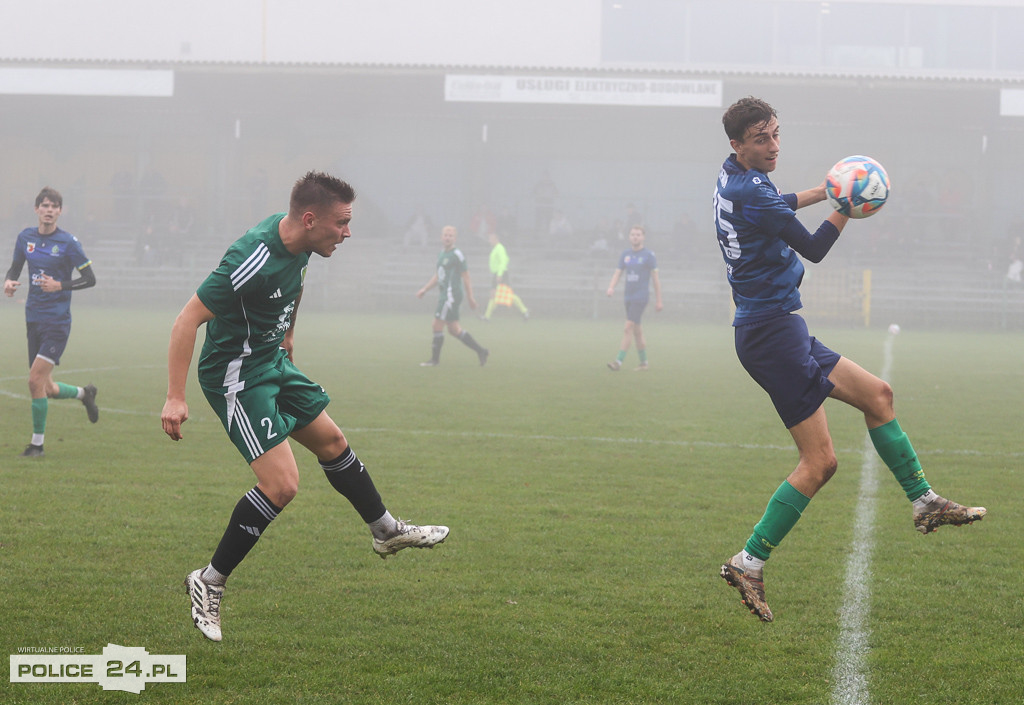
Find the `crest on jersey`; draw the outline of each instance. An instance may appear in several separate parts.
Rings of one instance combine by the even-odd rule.
[[[27,245],[26,250],[28,254],[30,254],[34,253],[35,249],[35,243],[33,242],[28,242]]]
[[[60,254],[60,250],[59,245],[55,244],[51,249],[51,255],[56,256]]]

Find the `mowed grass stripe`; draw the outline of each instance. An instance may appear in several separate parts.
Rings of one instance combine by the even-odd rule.
[[[846,549],[852,543],[864,420],[841,404],[828,407],[841,468],[782,546],[770,579],[776,623],[763,626],[742,609],[717,576],[717,567],[747,536],[770,493],[795,462],[790,437],[735,359],[729,326],[691,326],[649,316],[650,372],[609,372],[605,365],[621,337],[621,320],[463,322],[494,353],[484,369],[464,347],[447,340],[440,368],[418,368],[429,348],[431,316],[329,314],[303,311],[297,337],[298,364],[332,394],[331,409],[395,513],[413,520],[448,523],[453,536],[434,551],[404,552],[384,562],[374,556],[358,516],[329,486],[313,458],[300,452],[300,493],[232,578],[225,604],[225,643],[208,644],[190,624],[181,579],[211,554],[235,501],[255,483],[191,379],[185,441],[173,444],[160,430],[167,334],[177,311],[102,310],[76,306],[75,330],[58,377],[73,383],[94,381],[109,407],[138,413],[104,415],[92,426],[78,404],[53,403],[45,458],[34,464],[17,459],[31,429],[27,402],[0,396],[0,557],[9,580],[0,598],[4,648],[68,644],[97,654],[109,642],[189,657],[187,684],[149,684],[143,697],[153,703],[712,703],[750,702],[752,673],[758,702],[821,704],[831,697]],[[990,508],[989,518],[972,528],[920,537],[896,483],[880,472],[875,522],[869,671],[872,702],[916,702],[928,698],[975,705],[1016,701],[1019,690],[1012,615],[1021,613],[1021,597],[1003,577],[1005,561],[1024,525],[1012,502],[1024,493],[1015,406],[991,403],[1020,380],[1021,336],[905,331],[899,338],[898,413],[940,491]],[[96,685],[9,685],[5,703],[111,702]],[[871,370],[881,366],[880,332],[814,328],[817,336]],[[0,307],[0,355],[10,377],[24,365],[23,319],[13,307]],[[116,367],[79,380],[74,369]],[[936,454],[936,447],[970,452]]]

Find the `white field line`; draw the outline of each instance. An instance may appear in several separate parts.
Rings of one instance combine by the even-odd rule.
[[[874,542],[874,522],[879,460],[869,436],[865,434],[862,455],[862,471],[853,529],[853,542],[847,561],[842,605],[840,609],[840,629],[837,639],[831,705],[870,705],[870,697],[866,659],[868,653],[870,598],[871,558]],[[892,349],[894,336],[890,335],[886,339],[881,377],[888,381],[891,375],[893,358]]]
[[[448,430],[342,426],[347,434],[363,433],[370,434],[397,434],[452,438],[511,439],[522,441],[558,441],[659,446],[696,447],[777,451],[792,454],[795,448],[791,443],[779,444],[763,444],[688,440],[684,439],[648,439],[633,437],[562,435],[486,432],[455,432]],[[971,449],[931,449],[917,452],[919,456],[961,455],[1006,458],[1024,458],[1024,451],[1001,453],[984,452]],[[111,408],[103,405],[102,395],[99,401],[101,412],[108,413],[159,418],[163,401],[162,397],[155,399],[152,409],[147,410]],[[196,404],[190,405],[190,421],[201,422],[208,418],[201,412],[208,409],[201,398]],[[95,371],[122,371],[123,367],[105,367],[61,370],[63,376]],[[0,384],[13,382],[27,391],[27,375],[0,377]],[[14,392],[0,387],[0,396],[19,400],[30,401],[27,393]],[[55,403],[50,412],[66,408],[77,412],[73,405]],[[131,369],[167,369],[162,365],[139,365]],[[844,454],[863,453],[861,449],[835,449]]]

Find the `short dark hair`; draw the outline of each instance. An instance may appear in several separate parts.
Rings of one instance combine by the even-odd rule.
[[[48,199],[56,205],[61,208],[63,200],[61,194],[56,190],[47,186],[40,191],[35,200],[35,207],[39,207],[44,200]]]
[[[773,118],[777,117],[775,109],[762,99],[749,96],[736,101],[724,114],[722,120],[725,131],[730,140],[742,141],[749,127],[768,123]]]
[[[310,171],[296,182],[291,193],[289,209],[291,214],[298,215],[314,207],[330,205],[336,202],[351,204],[355,199],[356,195],[353,187],[344,181],[322,172]]]

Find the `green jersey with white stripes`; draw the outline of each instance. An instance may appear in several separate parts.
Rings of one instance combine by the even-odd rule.
[[[463,294],[462,273],[468,269],[466,258],[458,247],[450,250],[442,250],[438,257],[437,266],[438,287],[441,300],[461,299]]]
[[[255,378],[272,367],[282,341],[291,324],[296,304],[303,287],[309,256],[307,251],[294,256],[284,247],[277,227],[286,214],[279,213],[264,220],[230,246],[218,266],[199,287],[196,293],[201,301],[216,316],[206,325],[206,336],[198,364],[198,377],[204,386],[222,386],[230,388]]]

